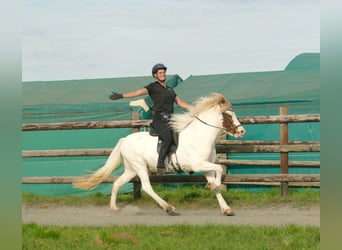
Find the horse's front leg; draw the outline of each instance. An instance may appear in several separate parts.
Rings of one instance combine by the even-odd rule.
[[[193,169],[196,172],[202,172],[207,173],[211,172],[210,178],[206,187],[206,188],[211,190],[220,189],[221,187],[221,182],[222,174],[223,170],[221,165],[217,164],[207,161],[201,163],[197,163]]]
[[[220,207],[223,214],[229,216],[234,215],[234,213],[233,211],[228,205],[224,199],[221,192],[221,184],[220,187],[215,187],[217,188],[212,189],[215,193],[216,197]],[[204,173],[206,178],[208,182],[207,187],[211,186],[209,185],[215,182],[215,173],[212,171],[208,172],[206,172]]]

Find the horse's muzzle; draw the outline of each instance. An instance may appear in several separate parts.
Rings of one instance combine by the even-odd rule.
[[[233,136],[236,138],[241,138],[245,135],[246,131],[241,124],[240,126],[236,127],[235,132]]]

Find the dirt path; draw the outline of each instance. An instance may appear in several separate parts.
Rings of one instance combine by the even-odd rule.
[[[133,224],[156,225],[187,224],[199,225],[208,224],[247,225],[259,226],[260,225],[272,225],[279,226],[287,224],[307,225],[320,226],[320,207],[310,208],[271,207],[257,208],[234,209],[235,216],[225,216],[220,213],[219,209],[207,209],[195,210],[177,209],[178,216],[169,216],[161,209],[155,207],[145,208],[147,207],[125,206],[120,211],[114,212],[110,211],[107,206],[65,207],[56,207],[40,208],[25,206],[22,207],[22,222],[27,223],[34,222],[40,225],[79,226],[98,226],[121,225]]]

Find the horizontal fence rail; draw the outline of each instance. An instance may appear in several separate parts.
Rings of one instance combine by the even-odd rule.
[[[96,121],[92,122],[72,122],[50,123],[28,124],[22,124],[22,131],[48,130],[63,130],[86,129],[113,128],[133,128],[148,127],[151,121],[152,120],[126,120],[122,121],[108,121],[100,122]],[[239,117],[240,123],[245,124],[273,124],[290,123],[313,122],[320,122],[320,114],[311,114],[309,115],[296,115],[274,116],[266,116],[244,117]]]
[[[218,156],[216,163],[224,165],[228,165],[273,166],[281,166],[281,174],[234,174],[224,175],[222,178],[222,184],[230,184],[280,186],[282,187],[282,195],[287,195],[287,186],[303,186],[320,187],[320,174],[288,174],[288,167],[320,167],[320,161],[288,161],[288,152],[320,152],[320,142],[312,141],[287,141],[288,123],[316,122],[320,122],[320,114],[287,115],[287,107],[286,110],[281,110],[282,115],[268,116],[238,117],[242,124],[280,124],[281,137],[281,141],[243,140],[217,140],[216,145],[216,149]],[[22,131],[57,130],[91,129],[108,128],[131,128],[135,131],[139,131],[140,128],[149,127],[151,120],[133,120],[124,121],[86,122],[70,122],[38,124],[22,124]],[[91,149],[69,149],[47,150],[22,150],[22,158],[41,157],[58,157],[65,156],[69,157],[78,156],[108,156],[111,152],[113,148],[95,148]],[[151,183],[206,183],[205,177],[201,175],[169,175],[165,176],[150,176]],[[83,176],[50,176],[38,177],[33,176],[29,177],[22,177],[22,184],[67,184]],[[236,160],[227,158],[228,153],[280,153],[282,159],[278,160]],[[113,182],[119,177],[110,175],[104,182]],[[140,185],[140,181],[137,177],[131,181],[136,185]]]
[[[276,174],[278,175],[270,174],[236,174],[232,175],[226,175],[222,176],[222,184],[229,184],[248,182],[256,182],[260,181],[267,182],[279,182],[283,181],[294,182],[319,182],[320,180],[319,174]],[[151,182],[158,183],[189,183],[193,184],[206,183],[206,178],[202,175],[178,175],[174,176],[170,175],[163,176],[150,176]],[[67,184],[80,179],[80,176],[51,176],[47,177],[22,177],[22,183],[27,184],[52,184]],[[119,176],[111,176],[102,181],[105,183],[110,183],[116,180]],[[133,182],[139,182],[139,179],[137,177],[133,179]]]
[[[284,152],[320,152],[320,144],[294,145],[252,145],[248,146],[244,145],[222,144],[216,144],[216,149],[217,153],[240,153],[263,152],[271,152],[275,153]],[[72,149],[50,150],[26,150],[22,151],[22,157],[26,158],[29,157],[50,157],[73,156],[108,156],[111,152],[113,148],[104,148],[100,149]]]

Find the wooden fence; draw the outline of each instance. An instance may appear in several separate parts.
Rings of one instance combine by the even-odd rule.
[[[216,149],[218,154],[217,163],[224,165],[236,164],[241,165],[264,166],[280,166],[280,174],[240,174],[224,175],[222,178],[222,184],[232,184],[265,185],[270,186],[277,185],[281,185],[281,196],[287,196],[289,186],[303,186],[320,187],[320,174],[289,174],[288,169],[293,166],[308,167],[320,167],[320,161],[288,161],[288,152],[320,152],[320,141],[288,141],[288,123],[320,122],[320,114],[288,115],[287,107],[280,107],[280,115],[276,116],[261,116],[239,117],[241,124],[280,124],[280,141],[273,141],[221,140],[217,140]],[[134,112],[132,120],[123,121],[99,122],[71,122],[39,124],[22,124],[22,131],[86,129],[111,128],[132,128],[134,132],[139,131],[141,127],[148,127],[151,120],[138,120],[139,115]],[[49,157],[72,156],[105,156],[111,153],[112,148],[95,149],[48,150],[26,150],[22,151],[22,157]],[[151,183],[206,183],[205,176],[193,175],[169,175],[167,176],[150,176]],[[22,184],[43,184],[70,183],[80,176],[56,176],[36,177],[32,176],[30,177],[22,177]],[[280,154],[280,160],[239,160],[229,159],[229,153],[249,153],[251,152],[262,152],[273,153],[275,152]],[[132,181],[134,184],[134,196],[139,197],[141,188],[139,179],[135,177]],[[117,176],[110,176],[103,182],[112,182],[116,180]]]

